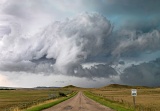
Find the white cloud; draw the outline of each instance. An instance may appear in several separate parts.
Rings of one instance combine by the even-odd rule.
[[[0,66],[0,70],[7,71],[19,71],[32,72],[36,73],[43,72],[51,73],[52,72],[64,74],[68,75],[72,75],[82,77],[90,77],[86,74],[91,74],[86,70],[82,71],[85,73],[84,74],[76,73],[75,75],[74,70],[79,69],[83,70],[81,66],[82,63],[86,61],[87,57],[94,56],[101,54],[105,50],[103,46],[104,42],[104,39],[108,38],[112,30],[112,27],[109,21],[103,16],[99,14],[95,13],[83,13],[71,19],[67,19],[61,22],[59,21],[55,22],[47,27],[43,30],[33,36],[27,36],[23,35],[22,27],[16,24],[12,24],[11,34],[8,37],[7,35],[2,38],[0,42],[0,48],[1,52],[0,61],[1,61]],[[34,60],[41,61],[43,57],[46,60],[51,59],[48,61],[55,61],[51,63],[47,61],[42,63],[41,62],[37,63],[33,62]],[[100,68],[105,67],[109,70],[110,67],[113,70],[110,66],[106,65],[102,66],[96,66]],[[106,71],[102,71],[105,73],[97,76],[98,77],[105,76]],[[107,78],[111,73],[106,75]],[[94,74],[93,77],[97,77]]]

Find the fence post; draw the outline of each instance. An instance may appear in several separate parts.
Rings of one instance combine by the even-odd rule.
[[[134,110],[135,111],[136,107],[135,102],[135,96],[133,96],[133,98]]]

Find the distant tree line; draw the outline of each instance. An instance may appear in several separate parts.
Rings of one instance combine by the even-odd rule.
[[[17,89],[13,89],[5,88],[0,88],[0,90],[15,90]]]

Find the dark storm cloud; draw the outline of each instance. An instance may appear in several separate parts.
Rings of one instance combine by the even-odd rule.
[[[153,86],[160,86],[160,80],[159,82],[160,74],[160,58],[159,58],[155,60],[147,63],[143,63],[138,65],[133,65],[130,67],[126,68],[122,74],[120,75],[120,79],[121,79],[123,83],[133,85],[138,85]]]
[[[89,67],[91,68],[84,68],[80,65],[75,66],[73,70],[70,70],[72,71],[68,73],[71,74],[78,76],[76,77],[82,77],[93,78],[97,77],[98,78],[110,78],[110,77],[118,75],[118,74],[115,69],[110,66],[111,65],[105,64],[98,64],[100,65],[96,65]]]
[[[120,13],[118,14],[127,14],[131,15],[134,14],[138,15],[136,14],[143,15],[158,14],[159,12],[158,10],[160,9],[159,4],[160,6],[160,1],[158,0],[154,0],[154,2],[151,0],[108,0],[110,1],[106,1],[106,3],[109,2],[108,5],[109,7],[108,8],[110,9],[116,10],[114,11],[118,13],[116,14]],[[115,8],[113,9],[112,6],[115,6]],[[112,10],[109,11],[111,14]],[[107,11],[107,7],[106,9]]]
[[[160,49],[160,32],[158,30],[154,30],[151,32],[145,33],[134,31],[122,30],[124,31],[119,32],[119,34],[117,36],[121,38],[121,39],[118,40],[119,43],[118,44],[112,53],[113,55],[125,57],[125,56],[132,57],[141,55],[141,54],[146,52],[148,51],[152,52],[159,51]]]
[[[53,64],[46,62],[44,62],[44,61],[38,64],[28,61],[22,61],[18,62],[1,62],[0,69],[2,71],[17,72],[22,72],[33,73],[37,74],[38,73],[43,73],[47,75],[48,74],[50,74],[54,72]]]
[[[89,9],[92,9],[92,11],[98,11],[104,14],[111,16],[128,15],[130,16],[135,15],[142,16],[146,15],[148,16],[152,15],[156,15],[158,14],[159,16],[159,11],[160,9],[159,4],[160,6],[160,1],[158,0],[153,0],[155,1],[149,0],[97,0],[99,1],[95,0],[82,0],[82,2],[85,6],[86,8],[88,5]]]
[[[48,63],[53,64],[55,64],[56,60],[55,59],[47,58],[46,59],[46,55],[42,56],[41,58],[37,59],[32,59],[31,62],[38,64]]]
[[[154,29],[160,29],[160,22],[159,24],[160,18],[160,12],[159,14],[160,6],[160,1],[158,0],[153,0],[155,1],[149,0],[97,0],[86,0],[88,1],[83,1],[84,4],[94,11],[101,13],[110,19],[114,25],[115,23],[115,27],[117,27],[121,29],[123,28],[125,29],[136,30],[140,30],[144,32],[150,31]],[[92,5],[91,3],[92,1]]]

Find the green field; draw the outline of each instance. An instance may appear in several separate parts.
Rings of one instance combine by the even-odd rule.
[[[71,93],[71,90],[62,88],[57,88],[53,89],[54,88],[50,89],[24,89],[8,90],[0,90],[0,111],[8,110],[12,110],[16,107],[19,107],[21,109],[29,107],[33,105],[35,105],[51,99],[56,97],[59,96],[59,92],[65,93],[66,94]]]

